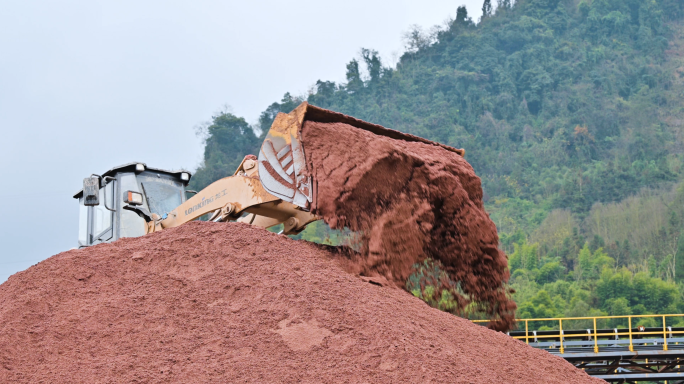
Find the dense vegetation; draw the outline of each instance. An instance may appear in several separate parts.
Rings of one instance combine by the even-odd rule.
[[[602,313],[611,315],[673,312],[684,312],[684,237],[682,231],[684,220],[684,125],[682,40],[683,1],[675,0],[517,0],[499,0],[495,10],[487,0],[479,23],[472,22],[463,6],[458,8],[455,20],[429,34],[417,28],[406,34],[406,51],[394,69],[384,66],[377,51],[362,48],[360,58],[347,63],[346,84],[319,80],[311,94],[299,98],[289,94],[265,109],[256,127],[231,114],[218,114],[206,131],[205,160],[192,182],[198,188],[232,173],[244,155],[255,152],[277,112],[288,112],[306,98],[310,103],[467,150],[467,158],[482,178],[487,208],[499,229],[502,247],[508,252],[519,317],[577,316]],[[323,225],[315,225],[302,236],[324,241],[328,233]],[[419,290],[414,293],[440,307],[449,304]]]

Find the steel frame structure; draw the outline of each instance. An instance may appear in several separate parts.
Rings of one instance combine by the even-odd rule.
[[[672,384],[679,383],[684,384],[684,327],[672,326],[681,324],[684,319],[684,314],[664,315],[612,316],[540,319],[522,319],[518,320],[520,330],[510,331],[508,335],[533,347],[545,350],[564,359],[593,376],[614,383],[632,383],[647,382]],[[608,321],[627,324],[622,328],[598,328],[597,324]],[[661,322],[662,326],[645,328],[638,323],[648,318]],[[578,321],[594,326],[580,330],[566,325]],[[543,325],[554,330],[537,331]],[[486,323],[486,320],[473,320],[477,323]],[[654,320],[646,320],[652,324]]]

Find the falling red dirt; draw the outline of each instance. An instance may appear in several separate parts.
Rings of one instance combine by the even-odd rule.
[[[533,348],[502,334],[433,308],[394,285],[378,286],[345,271],[340,265],[340,258],[322,247],[274,234],[245,224],[196,222],[145,236],[61,253],[9,278],[0,288],[0,377],[1,383],[431,383],[599,383],[560,358]]]
[[[302,140],[314,185],[315,197],[312,211],[320,216],[333,228],[348,228],[361,234],[362,257],[356,258],[355,272],[367,275],[382,275],[399,286],[405,286],[407,279],[414,271],[414,265],[428,258],[437,261],[446,275],[437,285],[450,291],[459,305],[453,312],[463,312],[472,301],[491,321],[490,328],[507,331],[514,323],[515,303],[511,300],[506,287],[509,277],[506,254],[498,249],[497,228],[483,208],[481,182],[470,165],[461,155],[437,145],[399,140],[377,135],[344,123],[326,123],[306,121],[302,130]]]

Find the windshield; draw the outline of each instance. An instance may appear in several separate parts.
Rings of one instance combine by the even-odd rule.
[[[145,181],[141,183],[145,193],[149,207],[151,213],[155,213],[162,217],[179,206],[182,202],[181,189],[178,185],[171,185],[167,183],[154,181]]]

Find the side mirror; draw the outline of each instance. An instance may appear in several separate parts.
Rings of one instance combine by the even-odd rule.
[[[83,180],[83,186],[84,206],[95,206],[99,205],[99,191],[100,181],[98,177],[90,177]]]

